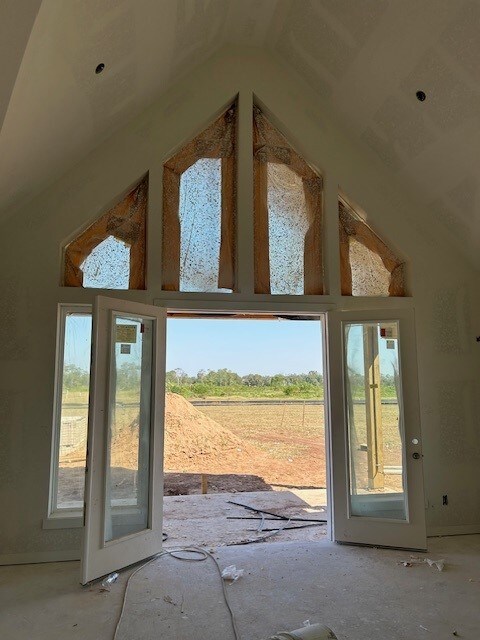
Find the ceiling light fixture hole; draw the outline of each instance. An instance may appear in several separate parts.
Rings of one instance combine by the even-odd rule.
[[[98,76],[98,74],[103,73],[101,72],[105,69],[105,65],[104,63],[100,63],[96,66],[95,71],[95,72]]]
[[[420,90],[416,92],[416,96],[419,101],[421,102],[425,101],[426,97],[426,95],[424,91]]]

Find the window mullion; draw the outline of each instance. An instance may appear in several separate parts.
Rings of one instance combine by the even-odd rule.
[[[244,295],[253,296],[254,292],[254,260],[253,249],[254,245],[253,196],[253,143],[252,124],[253,94],[248,90],[240,92],[238,102],[238,118],[237,141],[238,158],[237,177],[238,210],[237,221],[237,290]]]

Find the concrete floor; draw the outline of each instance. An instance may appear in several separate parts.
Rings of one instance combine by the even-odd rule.
[[[279,630],[298,628],[307,619],[329,625],[341,640],[443,640],[458,638],[477,640],[480,636],[480,535],[430,539],[427,558],[445,558],[446,566],[442,573],[425,564],[405,567],[400,563],[411,555],[398,551],[341,546],[325,541],[315,542],[264,544],[236,547],[219,547],[215,554],[222,568],[233,563],[245,570],[245,575],[227,589],[243,640],[263,640]],[[1,567],[0,572],[0,638],[8,640],[111,640],[119,611],[128,572],[124,572],[109,592],[101,592],[98,586],[82,588],[78,585],[79,565],[76,561],[62,563]],[[186,563],[164,556],[139,572],[132,580],[118,640],[231,640],[232,634],[215,568],[211,562]]]
[[[232,516],[250,517],[256,515],[240,507],[230,504],[230,500],[289,517],[299,517],[311,519],[326,519],[326,489],[304,490],[293,489],[289,490],[246,492],[178,496],[164,496],[164,514],[163,531],[168,534],[168,545],[173,546],[195,545],[200,546],[217,547],[263,535],[252,530],[258,529],[259,521],[231,519]],[[326,534],[326,524],[300,529],[284,530],[268,539],[269,542],[280,541],[317,541],[323,539]],[[266,519],[264,526],[268,529],[279,524]],[[288,526],[302,525],[300,522],[291,522]]]

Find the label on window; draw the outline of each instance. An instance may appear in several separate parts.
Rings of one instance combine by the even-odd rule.
[[[387,340],[386,343],[386,348],[389,349],[395,349],[395,341],[393,340]]]
[[[396,325],[381,325],[380,328],[380,337],[387,339],[396,339],[398,338],[397,327]]]
[[[116,343],[128,343],[132,344],[136,343],[137,339],[137,325],[124,324],[122,325],[116,325]]]
[[[131,352],[131,345],[129,344],[121,344],[120,347],[120,353],[123,354],[130,354]]]

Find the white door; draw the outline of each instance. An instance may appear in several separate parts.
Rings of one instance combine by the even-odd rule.
[[[85,493],[85,522],[81,569],[82,584],[151,556],[160,551],[162,546],[163,460],[166,311],[162,308],[98,296],[95,301],[93,312],[92,358]]]
[[[328,312],[328,343],[331,455],[333,537],[337,542],[426,550],[425,511],[414,320],[413,310]]]

